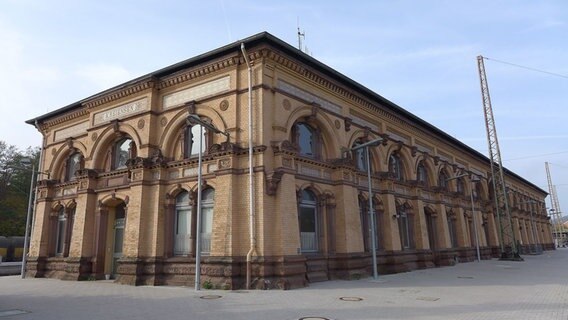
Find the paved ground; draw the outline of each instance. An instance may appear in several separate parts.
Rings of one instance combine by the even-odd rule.
[[[380,280],[365,279],[353,281],[335,281],[313,284],[308,288],[288,291],[228,291],[204,290],[197,292],[191,288],[177,287],[137,287],[118,285],[108,281],[86,282],[74,282],[46,279],[21,279],[17,276],[0,277],[0,319],[168,319],[299,319],[303,317],[319,317],[331,319],[511,319],[568,319],[568,278],[565,273],[568,262],[568,249],[560,249],[537,256],[524,256],[525,262],[507,262],[495,260],[458,264],[457,266],[422,270],[401,274],[380,276]],[[342,301],[342,297],[360,297],[362,301]],[[221,297],[217,299],[201,299],[205,295]],[[16,315],[18,309],[27,313]]]

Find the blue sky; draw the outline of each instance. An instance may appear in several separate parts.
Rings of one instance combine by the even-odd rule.
[[[293,45],[297,45],[297,24],[305,31],[305,44],[312,56],[487,155],[487,146],[476,61],[478,55],[568,76],[568,1],[285,1],[274,4],[264,1],[148,1],[80,1],[0,0],[0,111],[0,139],[23,148],[40,144],[41,135],[24,121],[64,106],[126,81],[262,31],[267,31]],[[553,182],[557,187],[561,208],[568,207],[568,107],[568,79],[527,70],[490,60],[485,62],[504,165],[547,191],[544,161],[550,162]]]

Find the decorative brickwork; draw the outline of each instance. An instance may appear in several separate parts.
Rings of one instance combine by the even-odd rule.
[[[252,96],[253,132],[248,130],[248,71],[238,43],[182,62],[36,119],[45,138],[42,169],[50,172],[49,180],[39,181],[27,275],[72,280],[101,279],[109,277],[118,283],[133,285],[194,285],[197,235],[197,203],[202,203],[200,245],[202,249],[201,280],[218,289],[292,289],[331,279],[358,279],[372,274],[371,241],[376,241],[379,273],[393,273],[475,260],[469,225],[477,222],[482,259],[499,256],[499,238],[487,174],[490,164],[484,156],[374,93],[266,33],[244,40],[253,70]],[[513,215],[527,251],[534,243],[546,250],[553,248],[550,224],[545,212],[517,206]],[[518,195],[544,206],[545,191],[509,171],[507,181]],[[463,174],[473,175],[481,180],[475,195],[476,210],[472,213],[468,187],[458,193],[454,182],[439,186],[442,171],[448,178]],[[351,149],[355,141],[367,141],[383,138],[383,142],[369,148],[372,195],[368,195],[368,181],[364,154]],[[252,139],[254,238],[256,245],[252,247],[250,230],[249,135]],[[70,176],[63,175],[69,156],[77,151],[82,154],[80,168]],[[203,131],[187,117],[195,114],[208,121]],[[418,181],[417,163],[423,164],[425,180]],[[198,172],[202,173],[202,199],[198,201]],[[377,234],[373,240],[368,230],[374,220]],[[368,199],[372,198],[374,219],[369,218]],[[393,153],[398,161],[395,169],[388,159]],[[58,216],[61,207],[75,215]],[[540,235],[536,239],[528,230],[532,228]],[[56,254],[62,243],[70,247]],[[197,154],[203,154],[200,168]]]

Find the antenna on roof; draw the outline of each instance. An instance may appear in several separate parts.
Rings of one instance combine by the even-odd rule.
[[[303,51],[302,46],[302,37],[305,41],[305,29],[303,33],[302,31],[301,33],[300,29],[299,24],[299,18],[298,16],[297,23],[297,27],[298,45],[298,49],[301,51]]]
[[[299,21],[299,17],[298,20],[297,32],[298,38],[298,49],[303,52],[311,56],[313,56],[308,50],[307,46],[306,45],[302,43],[302,41],[303,39],[305,43],[305,29],[304,31],[300,31]]]

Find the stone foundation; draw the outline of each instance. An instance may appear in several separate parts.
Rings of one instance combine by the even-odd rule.
[[[335,279],[353,280],[373,276],[372,256],[369,252],[360,253],[325,255],[318,254],[308,255],[253,257],[251,264],[251,289],[280,289],[284,290],[305,287],[310,283]],[[118,260],[116,283],[132,285],[165,285],[194,287],[195,282],[195,257],[179,257],[163,258],[159,257],[139,258],[124,257]],[[420,269],[454,265],[459,262],[470,262],[476,260],[476,248],[453,248],[434,252],[423,250],[409,250],[393,252],[377,252],[378,274],[386,274],[405,272]],[[201,260],[201,285],[209,288],[232,290],[246,288],[246,272],[247,264],[244,257],[217,257],[203,256]],[[45,277],[69,280],[104,279],[104,274],[94,273],[91,258],[62,258],[58,257],[44,258],[35,257],[28,260],[27,277]],[[499,247],[485,248],[480,249],[481,259],[491,259],[499,256]]]

